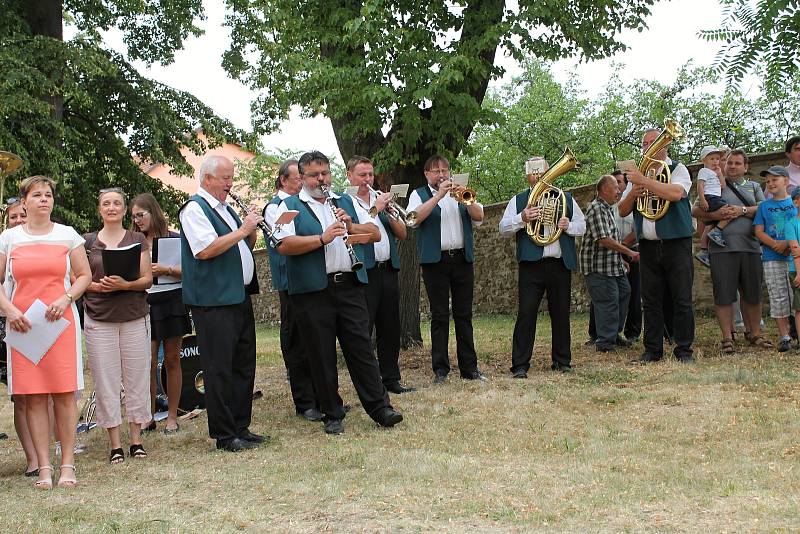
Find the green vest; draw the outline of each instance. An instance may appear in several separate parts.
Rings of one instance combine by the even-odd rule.
[[[395,270],[399,270],[400,264],[397,243],[397,239],[390,225],[389,218],[383,211],[378,216],[386,231],[390,247],[390,259],[392,266]],[[362,249],[364,260],[365,269],[370,269],[374,267],[376,262],[375,257],[374,246],[373,242],[368,244],[359,245]]]
[[[288,291],[288,284],[286,270],[286,257],[278,253],[273,247],[269,245],[269,240],[264,231],[265,242],[268,253],[273,288],[278,291]],[[284,201],[276,194],[267,205],[279,205]],[[266,205],[263,213],[266,214]]]
[[[516,232],[516,254],[518,262],[527,261],[533,262],[541,260],[543,256],[543,247],[537,245],[530,239],[524,227]],[[577,257],[574,236],[568,235],[565,231],[561,233],[558,241],[561,249],[561,258],[565,266],[570,270],[575,270],[577,266]],[[530,188],[518,193],[515,198],[517,215],[527,207],[530,194]],[[567,216],[571,221],[573,214],[573,200],[570,193],[565,193],[567,208]]]
[[[198,306],[221,306],[238,304],[244,301],[246,294],[253,294],[259,291],[256,271],[247,287],[242,284],[242,264],[238,245],[233,246],[221,254],[210,259],[200,260],[195,257],[182,228],[180,235],[181,241],[182,295],[184,304]],[[218,236],[230,233],[231,229],[218,213],[214,211],[206,200],[198,195],[193,195],[180,209],[184,209],[189,202],[196,201],[213,227]],[[227,207],[237,224],[237,228],[243,224],[231,207]]]
[[[289,294],[299,294],[324,290],[328,285],[325,260],[324,247],[320,247],[310,252],[299,255],[286,255],[286,269]],[[323,230],[320,222],[309,206],[296,195],[285,199],[284,203],[288,209],[300,212],[294,219],[295,235],[300,236],[318,236],[322,234]],[[334,199],[334,203],[346,211],[354,221],[359,221],[351,199],[348,195],[342,194],[339,199]],[[366,269],[363,268],[355,273],[359,281],[364,284],[368,283]],[[364,261],[362,247],[354,246],[355,252],[359,260]]]
[[[659,239],[665,240],[690,237],[695,233],[692,224],[691,209],[688,197],[687,195],[677,202],[670,202],[670,205],[666,213],[662,218],[655,221],[656,233]],[[637,240],[643,239],[642,235],[643,217],[634,205],[633,214]],[[673,161],[669,167],[671,173],[678,166],[679,162]]]
[[[441,209],[437,204],[425,220],[417,228],[416,244],[421,264],[438,263],[441,259]],[[459,203],[459,212],[462,224],[464,237],[464,249],[466,261],[470,263],[474,262],[474,242],[472,222],[465,205]],[[430,187],[426,185],[415,190],[423,203],[432,198]]]

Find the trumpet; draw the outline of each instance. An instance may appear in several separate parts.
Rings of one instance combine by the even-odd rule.
[[[275,230],[273,230],[267,222],[262,220],[257,226],[263,231],[269,243],[273,248],[277,249],[280,245],[283,242],[275,237]],[[237,204],[243,212],[247,215],[252,212],[247,205],[239,196],[229,191],[228,194]]]
[[[474,189],[466,187],[460,188],[455,191],[451,191],[451,196],[461,203],[467,206],[472,205],[476,200],[477,193]]]
[[[363,268],[364,264],[358,260],[353,247],[348,241],[348,235],[345,230],[345,235],[342,237],[351,261],[351,271],[357,271]],[[319,185],[325,197],[325,202],[331,211],[336,221],[339,221],[336,211],[337,208],[333,200],[330,187],[325,185]]]
[[[387,206],[387,215],[391,218],[404,223],[407,227],[411,227],[415,225],[417,219],[417,215],[416,211],[405,211],[393,198]],[[377,207],[374,205],[369,208],[368,212],[371,217],[375,217],[378,213]],[[380,195],[382,191],[377,191],[367,184],[368,189],[373,193]]]

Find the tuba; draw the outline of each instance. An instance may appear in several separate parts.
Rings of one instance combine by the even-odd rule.
[[[532,188],[527,205],[529,207],[538,207],[540,211],[540,217],[534,221],[529,221],[526,225],[527,234],[534,243],[539,246],[545,246],[553,243],[558,240],[562,232],[558,225],[559,219],[566,216],[567,210],[565,194],[562,190],[552,185],[556,178],[580,166],[580,164],[568,147],[557,162],[544,173]]]
[[[0,151],[0,216],[2,220],[0,224],[2,231],[6,228],[7,222],[5,219],[7,207],[4,201],[5,185],[6,178],[11,174],[18,170],[22,165],[22,160],[18,155],[5,151]]]
[[[683,137],[684,133],[679,124],[674,120],[667,118],[664,124],[664,129],[643,154],[638,169],[643,175],[663,183],[671,183],[671,172],[665,160],[654,159],[657,154],[675,140]],[[636,208],[642,216],[652,221],[658,220],[664,216],[669,208],[670,202],[655,195],[648,190],[636,200]]]

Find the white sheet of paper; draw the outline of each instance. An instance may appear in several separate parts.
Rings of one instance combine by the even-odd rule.
[[[469,177],[469,173],[464,173],[462,174],[453,174],[451,178],[454,184],[464,186],[466,187],[468,185]]]
[[[348,186],[345,191],[346,194],[350,196],[356,196],[359,188],[358,186]]]
[[[36,366],[45,354],[70,324],[70,322],[62,317],[52,322],[48,321],[45,317],[47,307],[41,300],[36,299],[24,314],[31,323],[31,329],[25,333],[18,332],[7,326],[6,333],[6,343],[16,350]]]
[[[181,267],[181,243],[180,238],[175,237],[158,238],[158,257],[156,263],[169,267]],[[163,284],[176,283],[182,281],[178,278],[166,275],[156,277],[155,284]]]
[[[395,184],[391,186],[390,191],[394,196],[394,198],[406,198],[409,187],[409,184]]]
[[[299,210],[287,210],[276,220],[275,225],[276,226],[284,225],[289,223],[299,214]]]
[[[626,160],[622,161],[617,161],[616,164],[618,169],[624,172],[637,169],[638,167],[634,160]]]

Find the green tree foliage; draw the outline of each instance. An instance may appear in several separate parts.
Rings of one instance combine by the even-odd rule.
[[[558,185],[565,188],[594,181],[614,168],[617,161],[639,158],[641,134],[648,128],[662,126],[666,117],[677,119],[686,136],[670,146],[671,157],[684,162],[697,161],[701,147],[709,144],[743,149],[754,153],[781,149],[786,138],[800,129],[800,104],[796,97],[800,84],[794,83],[785,88],[768,90],[764,86],[748,95],[734,85],[719,93],[719,78],[709,69],[686,66],[679,72],[674,83],[666,84],[650,80],[636,80],[628,84],[612,79],[597,98],[589,101],[573,80],[563,85],[555,82],[546,63],[527,63],[525,73],[486,98],[485,105],[496,121],[478,124],[456,167],[469,173],[481,199],[486,202],[503,202],[527,185],[524,174],[524,161],[533,156],[543,156],[552,163],[560,156],[565,146],[569,146],[581,162],[581,168],[559,178]]]
[[[708,41],[722,43],[722,47],[715,61],[715,71],[724,72],[727,80],[731,84],[740,81],[744,74],[765,70],[769,86],[788,86],[796,79],[800,69],[800,2],[796,0],[722,0],[724,15],[721,27],[711,30],[701,31],[700,35]]]
[[[0,148],[19,154],[25,167],[8,181],[10,191],[24,175],[39,173],[53,176],[58,182],[56,216],[83,231],[96,225],[97,190],[116,185],[132,195],[145,191],[153,192],[167,213],[174,215],[184,195],[143,174],[132,153],[142,162],[170,164],[178,174],[194,174],[180,153],[182,146],[200,154],[208,147],[198,135],[201,129],[213,147],[230,138],[253,142],[191,95],[142,77],[124,57],[104,47],[98,31],[119,29],[128,47],[127,57],[168,63],[186,36],[199,33],[192,21],[200,14],[200,0],[65,1],[63,7],[79,32],[71,40],[61,40],[62,8],[61,1],[28,2],[24,0],[11,0],[0,27]]]

